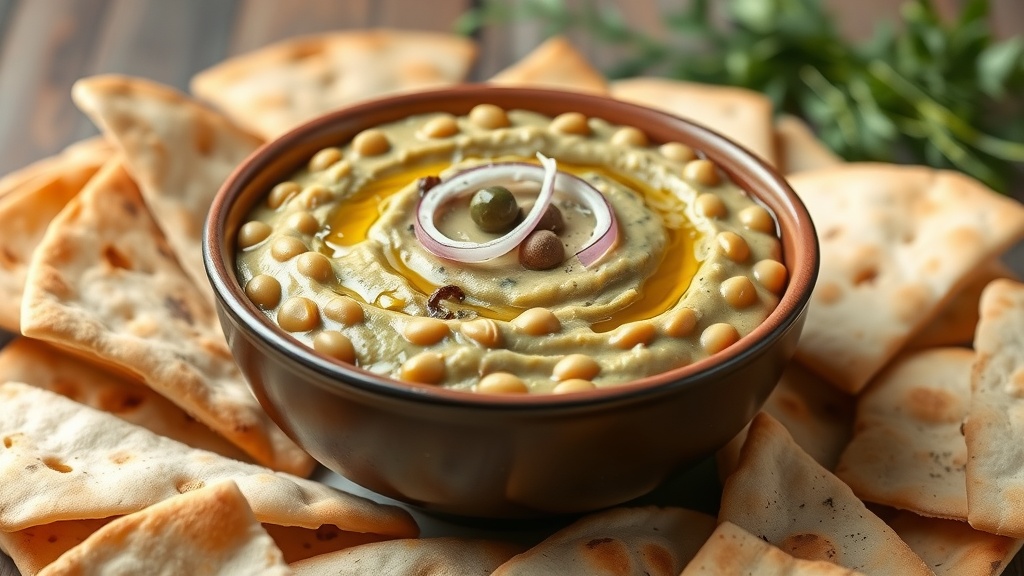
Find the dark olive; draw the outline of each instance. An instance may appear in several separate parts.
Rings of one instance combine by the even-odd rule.
[[[565,222],[561,211],[555,204],[550,203],[533,230],[549,230],[553,232],[557,235],[561,234],[565,228]],[[531,211],[534,204],[533,202],[527,202],[520,208],[520,220]]]
[[[473,196],[470,203],[470,213],[473,220],[482,231],[496,233],[504,232],[511,228],[519,214],[519,208],[514,196],[508,189],[501,186],[492,186],[477,191]]]
[[[565,259],[565,253],[563,244],[556,234],[548,230],[534,230],[522,243],[519,248],[519,261],[525,268],[533,270],[548,270],[559,266]]]

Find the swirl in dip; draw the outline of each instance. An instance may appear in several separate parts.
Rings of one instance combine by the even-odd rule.
[[[775,307],[787,281],[773,217],[736,186],[710,161],[680,143],[651,144],[640,130],[569,112],[555,118],[482,104],[463,117],[441,114],[416,116],[362,132],[344,146],[323,149],[286,182],[278,183],[252,211],[238,234],[237,274],[251,301],[284,330],[322,354],[392,378],[465,390],[502,393],[560,393],[618,384],[678,367],[725,349],[764,320]],[[545,219],[524,243],[548,227],[541,248],[518,247],[484,262],[461,262],[422,243],[415,220],[425,197],[443,188],[451,189],[467,169],[514,162],[538,164],[538,153],[556,160],[558,171],[583,179],[605,199],[598,204],[584,202],[555,181],[552,203],[562,217],[557,226]],[[541,189],[541,178],[509,179],[503,183],[519,205],[516,219],[499,231],[485,231],[472,211],[477,188],[457,192],[428,215],[443,239],[479,244],[501,238],[527,216]],[[613,212],[615,244],[586,267],[576,255],[591,241],[601,209]]]

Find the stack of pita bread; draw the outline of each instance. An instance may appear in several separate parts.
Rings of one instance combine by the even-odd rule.
[[[602,94],[667,110],[719,130],[786,174],[815,219],[822,252],[821,272],[797,355],[759,416],[717,456],[724,485],[718,517],[676,507],[626,506],[586,516],[536,542],[452,537],[421,538],[410,514],[306,479],[315,463],[274,425],[248,391],[219,330],[199,248],[203,221],[214,193],[233,167],[262,143],[323,112],[380,95],[465,81],[476,50],[471,41],[439,34],[374,29],[290,40],[233,58],[194,77],[190,96],[141,78],[104,76],[82,79],[73,90],[74,101],[103,134],[0,179],[0,327],[19,336],[0,351],[0,546],[25,574],[685,574],[1000,574],[1024,540],[1024,287],[998,259],[1024,236],[1024,207],[958,174],[919,167],[841,163],[798,118],[775,117],[768,99],[749,91],[648,78],[608,82],[565,38],[553,38],[491,80],[494,84],[544,86]]]

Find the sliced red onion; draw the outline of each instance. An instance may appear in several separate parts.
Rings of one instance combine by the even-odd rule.
[[[595,215],[595,228],[588,240],[576,254],[585,268],[593,265],[617,242],[618,228],[614,212],[605,197],[586,181],[570,174],[557,172],[556,161],[537,153],[543,167],[517,162],[485,165],[466,170],[433,187],[420,199],[414,223],[415,234],[423,247],[438,257],[469,263],[483,262],[505,254],[516,248],[536,227],[552,199],[557,175],[558,190],[572,196]],[[533,207],[520,224],[502,237],[481,243],[453,240],[439,231],[434,222],[434,215],[444,203],[470,190],[477,190],[490,185],[525,180],[542,181],[540,191]]]
[[[424,247],[436,256],[467,263],[479,263],[504,255],[517,247],[537,225],[552,200],[557,166],[555,160],[537,153],[543,167],[525,163],[497,163],[475,167],[455,175],[430,189],[420,200],[416,212],[414,227],[417,238]],[[520,224],[501,237],[481,243],[455,240],[448,237],[438,230],[434,221],[434,215],[444,203],[471,190],[478,190],[490,185],[525,180],[541,181],[541,188],[533,207]]]

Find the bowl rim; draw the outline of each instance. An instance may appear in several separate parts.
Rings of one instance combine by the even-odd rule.
[[[204,264],[220,310],[267,346],[330,380],[318,385],[334,388],[353,387],[363,392],[422,403],[512,410],[563,409],[598,405],[630,399],[637,401],[716,378],[755,357],[789,331],[806,310],[818,275],[820,252],[814,225],[806,207],[779,172],[743,146],[697,122],[665,112],[600,95],[535,87],[502,87],[484,84],[464,84],[456,86],[394,95],[341,108],[312,119],[263,144],[236,167],[217,191],[204,226],[202,242]],[[235,212],[238,199],[254,177],[299,142],[316,136],[336,124],[387,111],[392,122],[432,108],[462,100],[469,102],[519,101],[520,105],[505,107],[532,110],[558,104],[601,110],[637,119],[633,122],[612,122],[623,125],[635,125],[649,135],[653,125],[661,132],[682,133],[702,143],[697,149],[711,159],[750,196],[766,206],[762,194],[768,191],[780,201],[786,213],[767,207],[774,215],[784,246],[792,238],[797,262],[784,261],[788,272],[787,287],[774,310],[749,333],[724,350],[686,365],[631,381],[591,390],[562,394],[505,395],[480,393],[398,380],[323,356],[276,326],[246,298],[234,269],[234,243],[225,238],[228,218]],[[360,130],[380,123],[365,124]],[[753,192],[754,184],[764,188]]]

